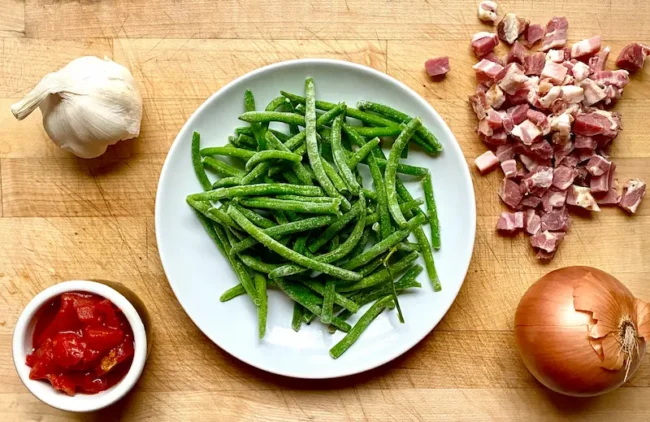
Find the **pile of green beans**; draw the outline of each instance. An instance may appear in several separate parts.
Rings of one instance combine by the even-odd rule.
[[[401,322],[403,318],[398,296],[410,289],[422,287],[415,279],[425,269],[435,292],[441,289],[432,252],[440,248],[440,232],[431,176],[427,169],[399,162],[413,145],[434,156],[443,149],[432,132],[423,126],[420,120],[384,105],[365,101],[359,103],[357,108],[316,100],[316,88],[313,79],[306,79],[304,95],[283,92],[261,111],[257,111],[253,94],[249,89],[244,93],[244,107],[239,119],[248,124],[236,128],[227,145],[201,148],[201,134],[194,132],[191,144],[191,160],[202,191],[188,195],[187,200],[211,239],[230,264],[240,283],[222,293],[219,301],[226,302],[240,296],[248,296],[258,312],[258,336],[264,338],[268,311],[268,289],[280,290],[295,303],[290,325],[296,331],[315,320],[327,325],[330,333],[339,330],[347,334],[329,351],[333,359],[340,357],[383,310],[396,308]],[[421,178],[425,199],[413,199],[399,175]],[[378,137],[394,137],[394,142],[387,158]],[[353,326],[347,321],[365,305],[370,305]],[[363,181],[360,166],[368,166],[372,180]],[[431,242],[421,226],[429,224]],[[415,262],[423,257],[424,268]],[[426,211],[419,208],[426,203]],[[213,182],[209,175],[218,177]],[[282,125],[286,131],[276,129]]]

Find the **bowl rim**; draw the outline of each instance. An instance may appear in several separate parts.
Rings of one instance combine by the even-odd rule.
[[[156,228],[161,227],[160,219],[162,204],[160,197],[163,180],[169,179],[170,165],[170,158],[180,146],[182,142],[181,135],[208,106],[224,93],[241,83],[260,74],[280,68],[297,65],[334,65],[369,73],[388,83],[396,85],[410,95],[425,108],[429,110],[441,124],[440,128],[451,141],[451,146],[462,159],[464,155],[459,143],[455,136],[445,121],[428,101],[403,82],[379,70],[360,64],[343,60],[327,58],[302,58],[281,61],[260,67],[237,77],[221,87],[207,98],[189,117],[180,129],[167,154],[159,178],[156,194],[154,224]],[[157,244],[162,266],[173,293],[186,314],[198,329],[216,345],[235,358],[247,364],[270,373],[297,379],[331,379],[349,376],[365,372],[381,366],[401,356],[420,342],[440,323],[455,301],[465,281],[471,263],[476,240],[476,226],[477,222],[476,207],[476,197],[469,167],[465,161],[462,170],[469,185],[469,195],[470,219],[467,223],[469,227],[471,240],[468,257],[463,269],[464,276],[453,294],[453,298],[445,308],[441,317],[411,343],[404,345],[394,354],[355,369],[334,374],[326,374],[316,373],[299,375],[258,364],[233,352],[228,346],[216,341],[195,319],[185,308],[173,284],[167,276],[167,271],[163,254],[160,248],[161,230],[155,230]]]
[[[12,341],[12,351],[15,368],[22,382],[33,395],[43,402],[57,409],[74,412],[90,412],[104,408],[118,401],[132,389],[143,372],[147,356],[147,340],[144,324],[139,314],[129,300],[116,290],[104,284],[88,280],[72,280],[58,283],[46,288],[31,299],[18,318],[14,329]],[[43,383],[43,380],[33,380],[29,378],[29,368],[25,363],[26,354],[31,351],[23,345],[31,343],[32,339],[27,339],[27,329],[41,307],[57,296],[69,292],[83,292],[96,294],[109,300],[122,311],[132,328],[134,336],[134,354],[133,361],[129,370],[122,380],[108,390],[95,394],[84,394],[84,400],[75,400],[81,392],[72,397],[57,391],[49,385],[47,389],[37,388],[35,383]]]

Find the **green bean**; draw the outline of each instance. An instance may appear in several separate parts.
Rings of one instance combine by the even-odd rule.
[[[243,198],[239,200],[239,203],[244,206],[250,208],[284,210],[288,210],[301,213],[316,214],[340,214],[339,208],[341,203],[337,198],[337,202],[325,203],[305,202],[301,201],[285,200],[267,197],[256,197],[252,198]]]
[[[237,177],[241,179],[245,174],[244,172],[221,161],[214,159],[210,157],[203,158],[203,163],[204,167],[212,171],[221,177]]]
[[[229,198],[245,196],[261,196],[268,195],[289,194],[305,196],[322,196],[323,192],[319,187],[313,186],[294,185],[290,184],[275,183],[273,184],[268,184],[244,186],[238,186],[227,188],[221,188],[202,193],[189,195],[188,198],[200,201],[215,201]]]
[[[283,143],[287,142],[293,135],[286,134],[280,131],[272,129],[270,129],[269,132],[270,132]]]
[[[246,176],[242,177],[241,182],[242,185],[249,185],[254,183],[258,178],[262,177],[270,165],[269,162],[263,162],[250,171]]]
[[[246,170],[250,171],[257,164],[264,161],[271,160],[285,160],[297,163],[301,161],[302,157],[293,153],[289,152],[274,150],[266,150],[264,151],[257,152],[254,156],[250,158],[246,164]]]
[[[358,272],[362,274],[364,277],[372,273],[379,267],[383,265],[384,261],[385,255],[380,255],[369,262],[369,263],[358,269]]]
[[[403,203],[408,203],[414,200],[412,196],[401,180],[402,179],[396,178],[396,191],[400,198]],[[424,212],[418,207],[413,207],[407,211],[402,210],[401,204],[400,209],[406,218],[411,218],[412,213],[424,215]]]
[[[236,186],[240,185],[241,183],[242,178],[240,177],[226,177],[218,180],[213,183],[212,188],[213,189]]]
[[[362,190],[366,198],[374,202],[377,202],[378,200],[378,196],[376,192],[363,188]]]
[[[368,110],[384,116],[393,121],[400,123],[407,123],[413,118],[406,114],[387,106],[380,104],[366,101],[362,101],[357,104],[359,109],[364,111]],[[437,152],[441,152],[443,148],[442,146],[435,136],[425,127],[423,126],[418,129],[416,133],[426,140]]]
[[[300,304],[298,302],[294,302],[292,321],[291,326],[292,324],[292,329],[297,332],[299,331],[301,327],[304,307]]]
[[[417,227],[420,227],[424,220],[424,216],[417,216],[408,221],[408,222],[404,229],[396,231],[361,254],[354,257],[344,265],[341,267],[343,268],[352,270],[364,265],[374,258],[387,251],[398,243],[407,238],[412,231]]]
[[[331,142],[333,158],[336,165],[344,181],[350,192],[354,195],[358,195],[360,187],[355,178],[348,164],[348,159],[341,142],[341,130],[343,121],[345,117],[342,113],[334,119],[331,132]]]
[[[350,222],[359,215],[359,213],[362,205],[359,200],[350,210],[340,217],[323,232],[313,243],[308,246],[309,252],[315,253],[323,246],[332,239],[332,237],[346,226]]]
[[[416,199],[418,200],[413,200],[400,204],[400,210],[404,213],[405,217],[409,213],[414,210],[420,210],[417,208],[425,202],[420,199]],[[366,226],[371,225],[379,221],[379,217],[376,212],[367,215],[366,222]],[[408,216],[410,217],[410,213]]]
[[[258,146],[254,138],[245,134],[241,134],[234,137],[229,137],[228,139],[230,143],[237,147],[242,149],[246,149],[257,150]]]
[[[401,151],[406,145],[417,128],[421,126],[421,121],[417,118],[410,121],[405,129],[398,137],[393,145],[385,171],[385,180],[388,204],[389,210],[394,220],[398,226],[403,227],[406,223],[404,216],[399,207],[398,199],[398,195],[396,191],[396,170]]]
[[[198,218],[201,224],[208,235],[213,241],[219,250],[223,255],[227,257],[227,250],[225,246],[223,241],[218,236],[211,221],[203,215],[196,209],[194,211]]]
[[[281,267],[281,264],[274,264],[262,262],[262,261],[249,255],[244,254],[240,254],[239,257],[242,262],[245,265],[256,271],[267,274],[280,267]],[[232,248],[231,251],[232,254]]]
[[[237,203],[232,203],[230,206],[234,207],[241,213],[249,220],[253,222],[257,226],[266,229],[276,226],[276,223],[269,219],[264,217],[261,215],[249,209],[245,208],[241,206]]]
[[[308,185],[313,185],[310,175],[301,162],[302,156],[303,155],[293,154],[299,157],[298,161],[294,163],[291,163],[292,168],[298,178],[303,184]],[[291,153],[291,150],[284,145],[272,132],[267,132],[266,136],[267,138],[267,143],[270,147],[275,149],[279,151],[283,151],[287,153]]]
[[[418,243],[414,243],[406,241],[397,244],[397,249],[400,251],[406,252],[410,252],[414,251],[421,252],[422,249]]]
[[[337,220],[336,216],[325,215],[321,216],[313,217],[302,220],[292,222],[282,225],[271,227],[263,230],[265,234],[273,238],[279,238],[285,235],[308,231],[312,229],[329,225]],[[232,246],[233,253],[239,253],[253,246],[259,242],[251,236]]]
[[[294,112],[296,111],[292,103],[287,98],[283,97],[286,101],[286,102],[284,106],[285,111]],[[299,133],[300,131],[298,125],[289,125],[289,130],[291,135],[295,135]],[[279,139],[281,139],[282,140],[283,139],[279,137]],[[284,139],[283,142],[285,141]]]
[[[197,132],[193,132],[192,140],[191,145],[191,157],[194,170],[198,180],[201,186],[205,191],[209,191],[211,188],[211,184],[206,174],[201,160],[200,151],[200,134]]]
[[[291,184],[299,185],[302,183],[300,179],[295,175],[295,172],[290,171],[286,171],[282,173],[282,176]]]
[[[250,112],[246,112],[238,116],[239,120],[245,121],[251,123],[258,123],[279,122],[301,126],[305,126],[305,117],[297,113],[270,111],[252,111]]]
[[[295,195],[276,195],[276,198],[279,199],[297,201],[305,202],[320,203],[331,203],[340,202],[340,199],[336,198],[328,197],[322,196],[324,197],[307,197]]]
[[[258,273],[255,273],[254,278],[257,294],[260,301],[260,304],[257,309],[258,315],[258,335],[261,340],[265,335],[266,331],[268,308],[267,283],[266,277]]]
[[[417,227],[414,232],[416,238],[422,250],[423,259],[424,259],[429,279],[432,283],[433,287],[436,292],[441,290],[441,285],[437,273],[430,243],[426,236],[422,227]]]
[[[353,257],[358,255],[363,252],[367,245],[371,234],[371,229],[369,228],[365,228],[363,233],[359,241],[353,250],[351,251],[350,252],[349,256]]]
[[[353,301],[349,299],[337,292],[334,292],[334,303],[351,312],[352,313],[356,313],[359,309],[359,305]],[[299,281],[304,285],[318,293],[322,296],[325,296],[326,286],[319,282],[313,279],[306,279]]]
[[[396,172],[399,173],[412,176],[419,177],[423,176],[429,173],[428,169],[424,168],[401,163],[397,164]],[[376,158],[377,164],[381,170],[385,170],[388,161],[380,158]]]
[[[252,129],[250,126],[243,126],[235,129],[234,133],[238,136],[243,134],[249,136],[254,136]]]
[[[355,343],[360,336],[374,320],[385,308],[389,308],[393,306],[393,299],[391,296],[387,296],[377,301],[366,311],[343,339],[330,349],[330,356],[335,359],[339,358],[345,351]]]
[[[373,179],[374,187],[377,197],[377,205],[380,228],[380,239],[385,239],[392,233],[393,229],[390,218],[386,188],[384,179],[373,155],[368,156],[368,163],[371,175]]]
[[[322,323],[329,324],[332,318],[333,309],[334,303],[335,293],[336,284],[334,280],[328,280],[326,283],[326,289],[323,301],[321,319]]]
[[[303,266],[344,280],[358,280],[362,277],[357,273],[342,269],[333,265],[325,264],[295,252],[273,239],[253,224],[234,207],[229,207],[228,213],[248,234],[256,239],[266,247],[284,258]]]
[[[286,104],[291,105],[291,103],[286,97],[282,96],[278,96],[269,103],[265,109],[265,111],[274,111],[283,106],[288,105]]]
[[[327,248],[328,252],[331,252],[336,249],[340,246],[340,234],[336,234],[330,241],[327,245]]]
[[[336,189],[340,193],[346,193],[349,191],[347,186],[337,171],[328,161],[323,159],[322,163],[325,173],[329,178]]]
[[[195,201],[187,198],[187,203],[204,216],[213,221],[218,223],[232,228],[239,229],[239,227],[230,216],[229,216],[223,211],[213,207],[209,202],[201,201]]]
[[[227,290],[222,294],[220,298],[220,302],[226,302],[238,296],[246,294],[246,292],[244,288],[241,284],[237,284],[237,285]]]
[[[416,252],[412,252],[401,259],[390,267],[390,272],[386,269],[381,270],[371,274],[352,284],[342,285],[336,289],[341,292],[347,292],[359,290],[374,286],[390,279],[391,275],[397,275],[403,271],[417,259],[419,254]]]
[[[377,127],[372,127],[350,126],[354,131],[361,136],[373,138],[376,137],[387,137],[396,136],[400,134],[402,130],[399,126]]]
[[[434,193],[430,174],[426,174],[422,181],[427,209],[427,213],[430,225],[431,233],[431,241],[433,248],[437,250],[441,248],[441,243],[439,227],[439,222],[437,214],[437,210],[434,197]]]
[[[225,156],[234,157],[246,160],[250,159],[255,153],[255,152],[244,149],[227,146],[222,146],[220,147],[207,147],[200,150],[200,155],[206,157],[218,155],[221,156]]]
[[[366,158],[371,151],[374,147],[378,146],[380,141],[379,138],[374,138],[368,142],[364,145],[351,156],[348,160],[348,164],[349,168],[353,169]]]

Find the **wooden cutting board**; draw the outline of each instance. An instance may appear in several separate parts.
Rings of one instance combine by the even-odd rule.
[[[533,420],[646,421],[650,419],[650,363],[646,357],[639,371],[623,388],[603,397],[583,400],[561,397],[539,386],[519,360],[512,333],[514,311],[521,295],[539,276],[558,267],[579,264],[596,266],[617,276],[639,297],[650,300],[650,204],[645,203],[633,218],[614,208],[588,218],[577,217],[556,258],[548,266],[538,263],[523,236],[512,239],[495,236],[495,222],[502,208],[496,194],[500,172],[480,178],[473,167],[473,158],[486,150],[474,134],[475,119],[466,99],[475,89],[469,39],[474,32],[493,29],[476,20],[476,1],[403,0],[219,1],[139,0],[90,1],[0,0],[0,110],[0,287],[0,415],[7,420],[123,419],[186,420],[194,419],[253,420],[417,420],[510,421]],[[392,75],[412,87],[436,108],[455,134],[471,167],[477,199],[478,225],[474,257],[464,286],[454,305],[435,331],[407,354],[380,368],[345,380],[301,381],[270,375],[243,364],[213,345],[189,320],[174,297],[165,278],[156,249],[153,220],[156,185],[164,157],[182,124],[204,99],[237,76],[267,64],[300,57],[329,57],[361,63]],[[121,402],[95,415],[84,416],[62,413],[42,404],[23,387],[14,370],[10,348],[13,326],[21,310],[36,293],[53,283],[76,278],[110,279],[126,284],[144,300],[153,318],[155,342],[145,371],[136,389]],[[54,146],[43,132],[38,112],[19,124],[8,108],[45,75],[81,55],[107,56],[130,67],[142,90],[145,110],[140,138],[119,144],[98,160],[77,160]],[[569,17],[571,42],[599,34],[615,55],[630,41],[650,42],[650,3],[643,0],[596,1],[592,0],[550,1],[501,1],[501,11],[512,11],[542,25],[555,14]],[[648,134],[650,107],[650,64],[634,76],[616,110],[622,112],[624,129],[611,148],[621,182],[634,175],[650,181],[650,144]],[[425,58],[449,54],[452,70],[443,82],[433,82],[422,72]]]

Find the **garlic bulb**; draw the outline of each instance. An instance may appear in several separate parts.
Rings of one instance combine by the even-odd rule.
[[[106,58],[102,59],[92,56],[86,56],[75,59],[58,71],[45,76],[35,88],[22,100],[11,106],[11,111],[18,120],[24,119],[39,106],[42,112],[44,128],[50,138],[63,149],[81,158],[94,158],[104,153],[109,145],[138,136],[142,117],[142,100],[132,75],[125,67]]]

